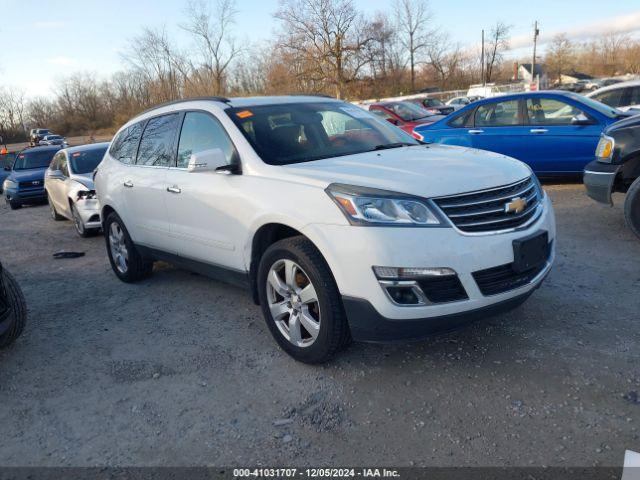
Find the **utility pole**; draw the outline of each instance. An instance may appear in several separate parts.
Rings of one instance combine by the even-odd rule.
[[[484,88],[485,85],[485,48],[484,33],[484,29],[482,30],[481,39],[481,83]]]
[[[534,24],[534,30],[533,47],[532,68],[531,73],[532,79],[532,83],[536,81],[537,87],[539,90],[539,84],[536,80],[535,72],[536,60],[536,55],[537,39],[539,35],[538,23],[537,19]]]

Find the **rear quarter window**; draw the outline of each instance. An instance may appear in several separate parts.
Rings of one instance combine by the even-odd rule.
[[[142,134],[143,126],[143,122],[139,122],[126,128],[119,133],[113,141],[109,150],[111,157],[125,164],[130,164],[134,163],[139,142]]]

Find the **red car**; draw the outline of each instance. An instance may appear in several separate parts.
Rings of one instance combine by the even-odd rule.
[[[412,130],[419,125],[426,125],[434,123],[445,117],[442,115],[436,115],[413,103],[401,101],[389,101],[376,103],[369,105],[369,111],[374,114],[377,115],[402,129],[421,141],[421,136]]]

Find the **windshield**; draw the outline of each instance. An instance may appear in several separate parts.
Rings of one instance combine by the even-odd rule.
[[[35,151],[27,152],[29,151],[22,152],[18,155],[14,164],[14,170],[21,170],[42,168],[46,168],[50,163],[57,150],[45,150],[43,151]]]
[[[77,152],[71,153],[70,157],[71,169],[74,174],[84,174],[93,172],[102,160],[107,149],[106,145],[103,147]]]
[[[290,103],[242,108],[232,108],[225,111],[239,128],[265,163],[275,165],[284,165],[354,154],[405,145],[419,145],[417,141],[400,129],[360,108],[343,102],[316,102],[312,103]]]
[[[50,135],[45,138],[48,140],[55,140],[62,139],[62,137],[58,135]]]
[[[431,113],[425,110],[421,107],[412,103],[406,102],[396,102],[382,105],[386,108],[390,110],[398,116],[405,121],[415,121],[432,115]]]
[[[575,100],[585,104],[593,109],[606,116],[610,118],[616,118],[620,116],[624,115],[623,112],[615,108],[613,108],[591,98],[575,94],[569,95]]]
[[[444,104],[441,100],[433,98],[431,99],[427,99],[425,102],[425,104],[431,107],[438,106],[443,106]]]

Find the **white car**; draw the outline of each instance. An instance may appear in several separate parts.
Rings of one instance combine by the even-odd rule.
[[[57,221],[65,219],[73,220],[77,234],[83,237],[93,236],[101,227],[100,216],[100,210],[93,183],[93,172],[102,159],[110,143],[97,143],[63,149],[54,156],[49,167],[45,173],[45,188],[52,218]]]
[[[623,111],[637,111],[640,115],[640,80],[631,81],[616,83],[612,85],[598,89],[586,95],[587,97]]]
[[[42,138],[38,143],[39,146],[54,145],[60,145],[64,147],[69,146],[65,138],[59,135],[50,134],[52,135],[47,135]]]
[[[281,347],[299,361],[324,362],[351,340],[378,341],[417,339],[521,304],[539,285],[550,270],[554,257],[555,222],[551,202],[526,164],[495,153],[448,146],[422,144],[394,126],[353,105],[327,98],[289,96],[228,99],[218,98],[185,100],[158,106],[135,117],[119,130],[96,173],[95,184],[101,207],[108,256],[116,276],[127,283],[150,275],[154,261],[160,259],[248,287],[262,308],[267,325]]]

